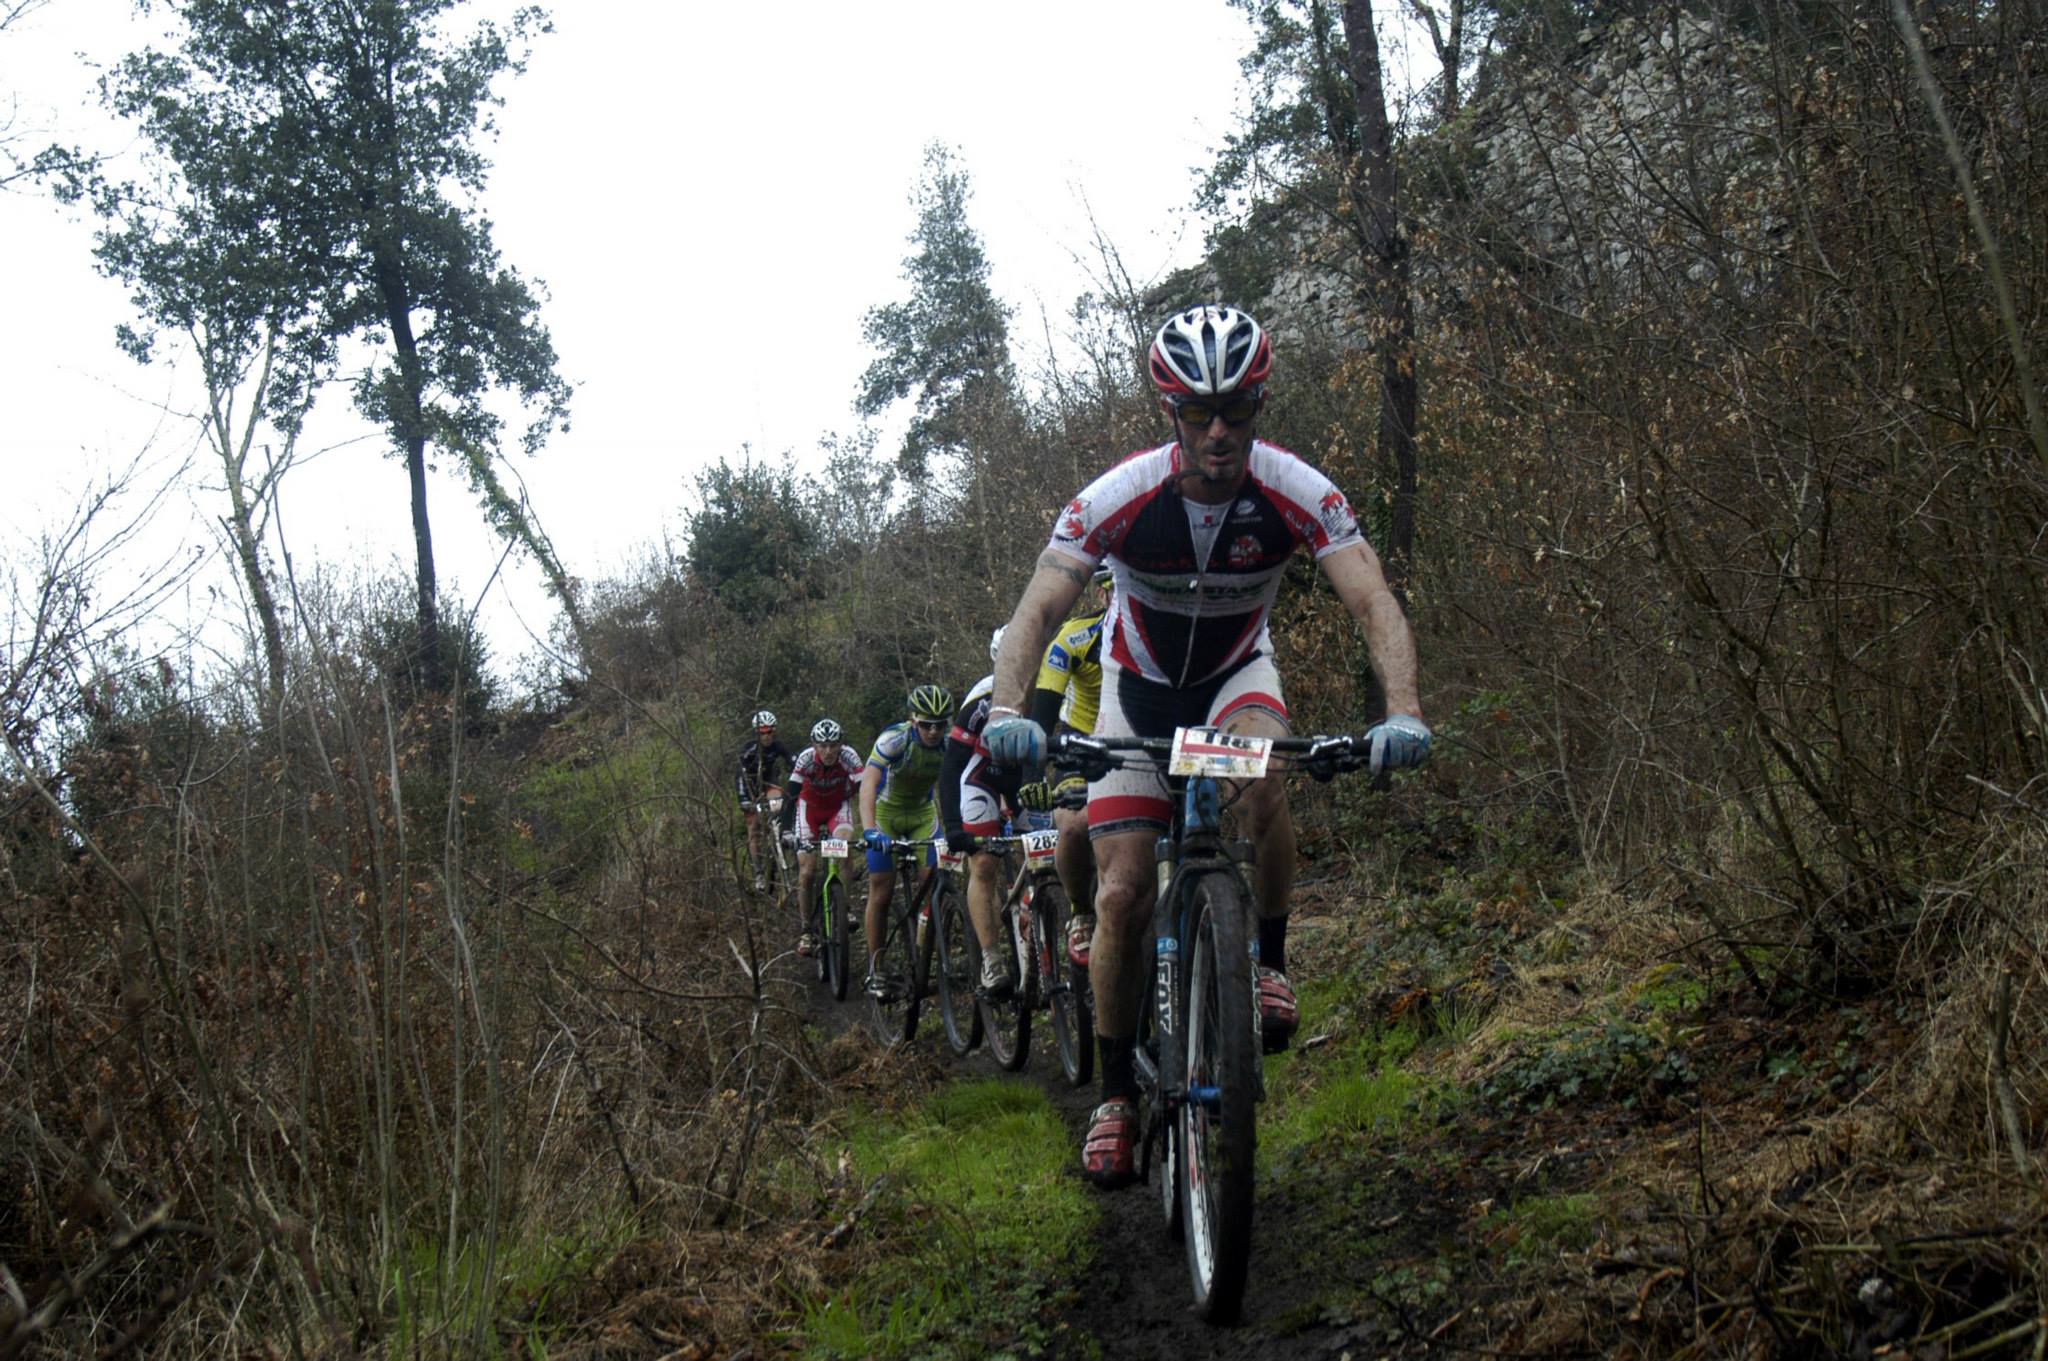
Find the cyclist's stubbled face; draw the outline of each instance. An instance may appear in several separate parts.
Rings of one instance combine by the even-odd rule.
[[[930,748],[939,746],[943,739],[946,725],[944,720],[912,718],[912,729],[921,745]]]
[[[814,748],[821,763],[828,766],[837,765],[840,757],[842,743],[834,741],[816,743]]]
[[[1183,456],[1184,474],[1180,484],[1182,495],[1198,501],[1216,502],[1235,495],[1248,467],[1248,454],[1254,438],[1255,420],[1249,417],[1237,424],[1231,424],[1218,409],[1206,425],[1197,425],[1181,416],[1171,403],[1162,403],[1172,418]]]

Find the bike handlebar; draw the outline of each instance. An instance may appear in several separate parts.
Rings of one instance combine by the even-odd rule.
[[[1132,764],[1134,755],[1165,759],[1173,749],[1172,738],[1126,737],[1098,737],[1069,732],[1054,735],[1048,745],[1048,755],[1061,757],[1093,783],[1113,769]],[[1342,771],[1373,770],[1368,741],[1363,735],[1344,735],[1270,738],[1272,753],[1302,757],[1301,767],[1319,781],[1327,781]]]

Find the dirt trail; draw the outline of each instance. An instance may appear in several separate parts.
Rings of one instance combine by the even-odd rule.
[[[1100,1196],[1102,1211],[1092,1273],[1051,1293],[1068,1302],[1053,1319],[1056,1340],[1035,1361],[1078,1361],[1089,1356],[1134,1361],[1315,1361],[1378,1357],[1397,1345],[1379,1325],[1319,1317],[1312,1303],[1328,1282],[1313,1253],[1304,1253],[1301,1218],[1270,1182],[1262,1179],[1255,1214],[1251,1283],[1241,1324],[1225,1329],[1193,1316],[1184,1247],[1166,1236],[1157,1181]],[[1073,1175],[1078,1178],[1082,1128],[1099,1095],[1095,1081],[1078,1090],[1066,1084],[1053,1046],[1049,1017],[1036,1017],[1031,1058],[1022,1073],[1004,1073],[983,1048],[964,1060],[944,1059],[955,1077],[1028,1082],[1041,1088],[1066,1120],[1074,1148]],[[865,1004],[855,995],[838,1004],[822,984],[809,986],[811,1012],[831,1032],[865,1024]],[[917,1047],[943,1054],[944,1038],[935,1015],[920,1022]]]

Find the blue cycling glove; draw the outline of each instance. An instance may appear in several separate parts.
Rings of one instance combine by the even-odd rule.
[[[1043,761],[1046,743],[1045,733],[1038,723],[1029,718],[1016,715],[997,715],[988,720],[982,735],[994,763],[1001,766],[1034,771]]]
[[[1431,741],[1431,730],[1418,717],[1396,713],[1370,729],[1366,735],[1369,751],[1369,768],[1375,774],[1381,771],[1419,766],[1427,757]]]
[[[879,829],[870,829],[863,830],[863,841],[868,848],[881,853],[887,853],[893,847],[893,838]]]

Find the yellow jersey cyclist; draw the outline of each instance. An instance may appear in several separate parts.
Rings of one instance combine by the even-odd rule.
[[[1101,638],[1111,580],[1109,569],[1098,569],[1092,579],[1093,599],[1082,613],[1062,623],[1042,656],[1030,706],[1030,716],[1045,732],[1093,732],[1102,687]],[[1077,785],[1085,798],[1085,783],[1078,774],[1054,764],[1049,765],[1041,782],[1022,787],[1018,799],[1025,808],[1051,808],[1059,835],[1055,864],[1072,909],[1066,943],[1071,962],[1086,968],[1095,927],[1093,904],[1087,890],[1094,863],[1088,835],[1085,808],[1058,808],[1060,793]]]
[[[873,943],[879,941],[895,875],[891,850],[894,840],[936,836],[940,824],[935,792],[943,761],[944,738],[952,717],[953,695],[941,685],[923,684],[909,692],[907,719],[885,729],[875,740],[868,759],[866,777],[860,781],[859,805],[869,882],[864,928],[870,951],[865,989],[876,995],[884,988]]]

